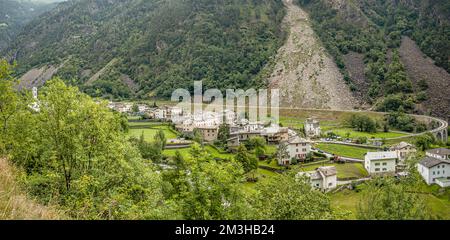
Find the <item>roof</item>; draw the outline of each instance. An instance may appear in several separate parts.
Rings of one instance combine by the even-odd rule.
[[[332,166],[328,166],[324,167],[320,167],[314,171],[303,172],[299,172],[298,175],[299,176],[306,176],[310,178],[312,180],[316,180],[323,179],[323,177],[327,177],[336,175],[337,173],[336,167]]]
[[[402,149],[406,147],[415,147],[411,144],[406,142],[400,142],[400,143],[391,147],[390,149]]]
[[[370,160],[380,160],[395,159],[397,158],[397,154],[398,153],[389,151],[390,152],[369,152],[366,154],[366,158],[368,158]]]
[[[438,149],[433,149],[426,151],[429,153],[441,155],[450,155],[450,149],[444,148],[436,148]]]
[[[306,139],[298,137],[299,136],[296,136],[289,139],[289,144],[305,143],[306,143],[310,142],[306,140]]]
[[[329,176],[333,176],[337,174],[337,170],[335,166],[327,166],[323,167],[319,167],[317,170],[323,174],[328,177]]]
[[[425,158],[421,160],[419,164],[424,166],[428,168],[430,168],[442,163],[449,164],[450,164],[450,162],[443,160],[431,157],[425,157]]]

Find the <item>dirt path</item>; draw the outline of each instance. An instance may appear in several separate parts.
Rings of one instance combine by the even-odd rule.
[[[311,27],[309,17],[306,12],[292,2],[292,0],[283,0],[287,10],[286,16],[284,20],[284,24],[289,34],[285,43],[278,51],[276,58],[276,64],[273,72],[269,78],[269,84],[271,88],[279,88],[281,97],[282,106],[291,107],[333,109],[352,109],[357,105],[357,101],[352,95],[350,91],[332,58],[326,54],[326,50],[322,47],[321,43]]]

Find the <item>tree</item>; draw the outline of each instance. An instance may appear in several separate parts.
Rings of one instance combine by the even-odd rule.
[[[193,140],[198,143],[203,145],[203,137],[202,132],[198,129],[197,128],[193,130]]]
[[[425,202],[424,196],[421,195],[414,192],[415,186],[406,180],[405,183],[401,182],[396,182],[394,178],[377,178],[367,184],[366,188],[363,192],[363,196],[359,204],[357,211],[357,218],[363,220],[410,220],[429,219],[431,216]]]
[[[164,131],[162,129],[157,132],[157,133],[154,137],[154,141],[161,146],[161,149],[164,149],[166,147],[167,141]]]
[[[278,148],[276,154],[278,160],[281,161],[289,158],[290,156],[289,157],[288,147],[287,143],[281,142],[278,146]]]
[[[135,102],[132,106],[132,112],[134,113],[138,113],[139,111],[139,107]]]
[[[164,200],[161,187],[161,176],[149,165],[144,164],[138,150],[126,141],[120,117],[109,110],[106,102],[97,103],[86,95],[79,92],[77,88],[67,86],[59,79],[51,79],[42,89],[42,93],[40,97],[40,111],[32,114],[27,110],[21,110],[21,114],[30,113],[24,118],[16,118],[14,125],[22,129],[14,128],[16,140],[12,150],[11,158],[13,162],[26,170],[24,181],[30,194],[37,197],[41,202],[56,201],[71,216],[78,218],[95,219],[155,219],[170,218],[172,214],[171,206],[164,204]]]
[[[312,188],[308,180],[304,178],[298,178],[292,173],[287,174],[279,174],[267,180],[257,183],[258,192],[250,198],[252,207],[253,219],[280,220],[307,220],[330,219],[334,218],[335,214],[331,208],[330,201],[326,195]]]
[[[365,115],[357,114],[353,114],[347,121],[350,126],[358,131],[363,132],[368,132],[373,133],[377,131],[377,126],[376,122],[369,117]]]
[[[241,185],[243,180],[243,176],[244,172],[241,165],[235,161],[216,161],[198,144],[192,145],[191,157],[186,160],[186,168],[189,173],[182,176],[180,181],[184,182],[183,188],[174,200],[178,203],[179,210],[182,214],[184,219],[195,220],[214,220],[241,219],[246,218],[248,207],[245,200],[245,196]]]
[[[367,137],[363,136],[362,137],[358,137],[356,141],[358,144],[366,144],[368,140]]]
[[[422,135],[421,135],[417,137],[416,142],[416,146],[423,151],[427,150],[431,148],[431,145],[436,143],[436,140],[433,134],[429,133],[426,134]]]
[[[230,129],[228,124],[223,124],[219,126],[218,135],[218,140],[221,145],[224,146],[226,145],[227,141],[230,137]]]
[[[267,146],[266,141],[264,138],[260,137],[254,137],[249,140],[249,144],[254,150],[256,157],[258,158],[265,155]]]
[[[135,144],[135,145],[139,150],[141,154],[142,158],[146,159],[151,160],[156,163],[161,161],[163,156],[162,155],[163,148],[162,141],[158,139],[160,139],[160,137],[156,137],[159,134],[155,135],[155,139],[155,141],[148,143],[150,142],[145,141],[144,134],[144,132],[142,132],[140,137],[138,141],[136,141],[133,139],[129,140]]]
[[[0,122],[0,154],[6,150],[6,146],[11,139],[9,135],[10,129],[10,125],[16,115],[22,110],[26,107],[26,102],[24,98],[23,100],[14,86],[15,84],[15,79],[11,76],[12,72],[12,66],[7,63],[6,60],[0,60]]]
[[[243,168],[245,173],[248,173],[258,168],[258,159],[250,154],[245,146],[241,144],[238,148],[237,150],[237,154],[235,156],[236,161],[240,163],[241,164]]]

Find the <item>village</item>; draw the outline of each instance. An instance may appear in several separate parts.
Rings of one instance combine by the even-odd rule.
[[[123,103],[116,103],[110,102],[108,107],[118,112],[150,121],[170,123],[176,132],[176,137],[168,140],[169,144],[166,148],[170,149],[185,148],[190,146],[194,134],[200,134],[204,143],[213,146],[218,139],[221,126],[227,126],[227,136],[226,143],[223,149],[231,156],[236,152],[240,145],[245,143],[254,138],[262,138],[273,150],[277,164],[261,165],[262,170],[298,169],[297,177],[306,177],[314,188],[326,192],[333,191],[338,188],[346,187],[350,184],[367,181],[376,176],[392,176],[398,178],[408,175],[408,160],[417,157],[417,148],[411,143],[403,141],[382,149],[375,146],[379,144],[375,140],[373,149],[369,148],[360,158],[342,156],[315,146],[332,141],[334,145],[344,147],[366,147],[348,138],[344,139],[339,138],[331,139],[322,132],[320,121],[309,117],[304,120],[302,131],[271,122],[258,121],[250,122],[244,117],[236,116],[235,112],[227,110],[220,112],[211,112],[205,111],[192,114],[184,113],[180,107],[166,106],[160,107],[143,104]],[[427,185],[435,184],[443,188],[450,186],[450,150],[446,148],[438,148],[425,151],[425,155],[415,166]],[[344,165],[362,167],[365,173],[358,177],[347,177],[340,172]],[[260,160],[264,160],[268,156],[260,156]],[[303,168],[294,168],[300,164]]]

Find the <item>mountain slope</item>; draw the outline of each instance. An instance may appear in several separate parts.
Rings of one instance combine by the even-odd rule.
[[[281,102],[283,106],[292,107],[311,108],[353,109],[357,102],[353,97],[348,86],[346,85],[340,72],[333,60],[326,52],[310,25],[311,23],[307,14],[290,0],[285,0],[284,2],[287,8],[287,14],[285,18],[284,23],[289,30],[289,34],[286,42],[283,47],[279,49],[276,59],[276,66],[269,80],[271,88],[280,88]]]
[[[0,0],[0,52],[12,41],[17,33],[21,31],[22,27],[26,25],[30,21],[34,18],[38,16],[46,11],[50,10],[55,5],[46,3],[30,1],[14,0]]]
[[[401,47],[403,37],[408,37],[417,43],[421,50],[433,60],[434,67],[428,67],[420,68],[427,72],[421,73],[426,76],[436,76],[435,72],[450,71],[449,65],[450,55],[450,4],[443,0],[424,1],[414,0],[387,0],[383,1],[373,0],[297,0],[295,1],[311,15],[313,28],[328,51],[333,57],[344,76],[344,80],[349,84],[354,94],[359,100],[371,105],[377,110],[384,111],[405,111],[418,114],[431,113],[436,116],[448,117],[450,113],[450,108],[446,108],[447,100],[443,99],[444,105],[431,104],[427,103],[427,92],[417,85],[416,73],[419,68],[412,68],[410,63],[416,61],[414,54],[403,54]],[[434,97],[448,95],[448,87],[433,90]],[[439,80],[439,86],[447,86],[447,76]]]
[[[408,37],[403,37],[400,49],[400,55],[407,71],[408,76],[418,88],[423,88],[425,100],[420,106],[423,113],[430,113],[441,117],[450,121],[450,96],[449,92],[450,88],[450,74],[443,69],[436,66],[433,60],[423,54],[417,44]]]
[[[19,36],[18,41],[8,49],[7,54],[18,62],[21,75],[31,69],[44,66],[58,68],[57,74],[65,79],[71,79],[88,93],[95,96],[109,96],[122,98],[155,96],[168,97],[177,87],[192,88],[192,80],[203,80],[206,87],[229,88],[243,88],[263,86],[265,84],[260,75],[261,70],[280,46],[284,35],[279,25],[285,14],[282,2],[275,0],[251,1],[247,0],[187,0],[183,1],[175,0],[78,0],[59,4],[55,9],[29,24]],[[136,92],[127,86],[139,86]],[[88,81],[94,76],[95,81]]]

